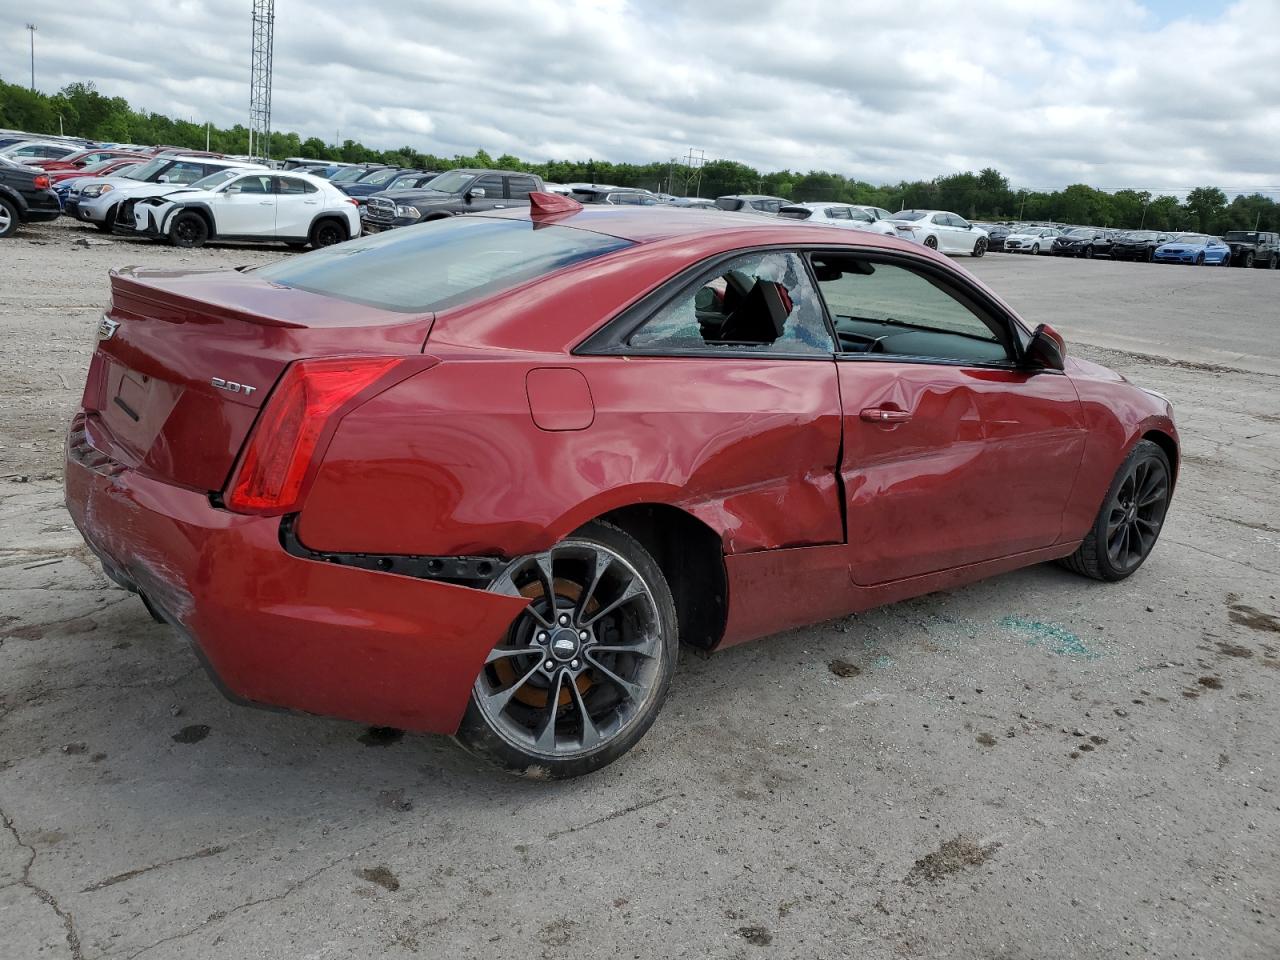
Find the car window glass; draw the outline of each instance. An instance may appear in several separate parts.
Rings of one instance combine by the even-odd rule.
[[[1008,353],[996,333],[996,321],[982,317],[958,298],[947,285],[929,275],[891,264],[869,262],[844,255],[821,255],[813,257],[814,270],[822,297],[834,323],[842,353],[888,355],[983,363],[1007,361]]]
[[[849,211],[851,219],[866,223],[874,222],[874,219],[872,215],[866,211],[853,208],[849,208]]]
[[[692,289],[687,289],[661,309],[627,339],[630,346],[654,352],[714,350],[758,354],[762,353],[829,355],[834,348],[823,317],[821,307],[800,256],[781,251],[752,254],[736,258]]]
[[[852,219],[849,208],[847,207],[830,207],[825,210],[828,217],[832,219],[847,220]]]
[[[947,225],[947,215],[942,213],[938,213],[931,216],[930,219],[933,223],[940,225]]]
[[[178,161],[165,170],[163,176],[167,177],[167,182],[181,184],[191,184],[204,177],[206,172],[203,166],[197,163]],[[212,172],[213,167],[207,172]]]
[[[272,177],[263,175],[255,175],[241,178],[230,184],[226,189],[226,194],[245,194],[266,195],[272,193]]]
[[[480,188],[484,190],[487,199],[500,199],[504,197],[503,188],[502,177],[494,175],[481,177],[472,185],[472,189],[476,188]]]
[[[299,179],[288,177],[280,177],[276,179],[277,189],[280,194],[295,195],[306,194],[318,192],[318,188],[312,184]]]
[[[537,190],[537,182],[531,178],[525,177],[508,177],[509,197],[514,200],[527,200],[528,194]]]

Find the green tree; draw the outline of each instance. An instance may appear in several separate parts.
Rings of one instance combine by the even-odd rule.
[[[1194,188],[1189,192],[1185,202],[1185,206],[1188,212],[1198,224],[1198,229],[1202,232],[1207,232],[1212,221],[1220,214],[1227,203],[1227,199],[1223,191],[1216,187],[1207,186]]]

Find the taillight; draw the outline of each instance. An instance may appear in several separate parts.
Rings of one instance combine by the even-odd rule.
[[[243,513],[270,514],[286,513],[296,508],[318,445],[333,415],[400,362],[397,358],[377,357],[301,360],[291,365],[267,402],[253,430],[225,503],[230,510]]]
[[[48,175],[44,174],[34,176],[34,187],[37,189],[48,189],[50,186],[50,179]]]

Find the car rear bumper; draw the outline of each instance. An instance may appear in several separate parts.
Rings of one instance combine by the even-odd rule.
[[[453,733],[460,723],[474,681],[487,655],[528,601],[471,588],[328,563],[288,554],[280,543],[280,518],[245,516],[214,507],[207,495],[150,478],[111,456],[109,436],[95,416],[81,413],[73,421],[66,448],[65,494],[68,511],[112,580],[145,596],[152,609],[191,641],[224,692],[238,701],[426,732]]]

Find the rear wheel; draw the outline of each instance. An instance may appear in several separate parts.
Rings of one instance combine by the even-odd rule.
[[[336,220],[326,219],[315,224],[310,235],[310,243],[313,248],[319,248],[343,242],[347,239],[346,230]]]
[[[980,258],[984,256],[987,251],[987,239],[979,237],[975,243],[972,252],[972,256],[976,258]]]
[[[1059,562],[1072,571],[1098,580],[1118,581],[1126,578],[1138,569],[1149,555],[1159,536],[1171,496],[1172,478],[1168,458],[1157,444],[1144,440],[1136,445],[1119,469],[1091,529],[1074,554]]]
[[[530,598],[530,603],[488,657],[477,679],[457,739],[466,749],[512,772],[536,778],[566,779],[595,771],[626,753],[648,730],[665,699],[675,667],[678,627],[670,590],[655,561],[633,537],[607,523],[592,522],[544,553],[517,559],[489,589]]]
[[[924,245],[930,249],[937,250],[938,246],[938,242],[935,236],[930,235],[925,237]]]
[[[1220,261],[1219,265],[1225,267],[1231,267],[1231,258],[1229,254],[1223,256],[1222,260]],[[1248,267],[1252,265],[1251,261],[1248,265]]]
[[[8,237],[16,231],[20,223],[19,213],[14,205],[8,200],[0,198],[0,238]]]
[[[1150,263],[1154,261],[1154,247],[1152,247],[1147,249],[1145,260]]]
[[[202,247],[210,235],[208,224],[200,214],[190,211],[177,214],[169,227],[169,238],[171,243],[176,246],[186,248]]]
[[[1280,268],[1280,255],[1273,254],[1270,260],[1269,268],[1273,270]]]

